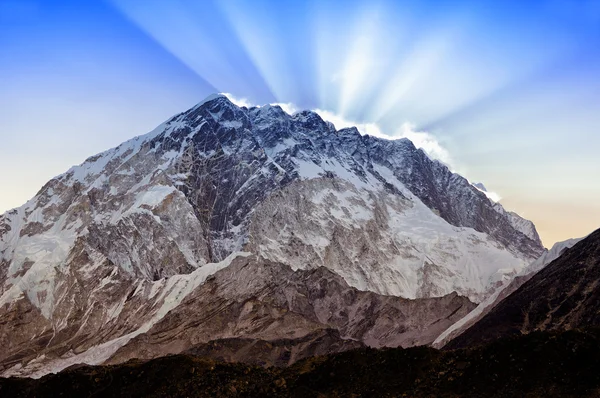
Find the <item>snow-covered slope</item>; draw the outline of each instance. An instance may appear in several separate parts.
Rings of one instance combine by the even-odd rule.
[[[451,340],[466,330],[488,313],[502,300],[515,291],[543,268],[559,257],[567,249],[572,247],[584,238],[576,238],[556,243],[550,250],[546,251],[537,259],[525,268],[513,279],[508,281],[498,288],[474,309],[464,317],[452,325],[437,337],[433,344],[434,347],[441,348]]]
[[[331,269],[343,277],[348,284],[362,290],[410,298],[437,297],[456,292],[477,302],[486,297],[494,288],[521,270],[526,264],[525,257],[517,257],[485,234],[472,229],[453,226],[439,217],[390,175],[389,180],[401,195],[386,190],[377,179],[370,177],[364,182],[359,181],[354,184],[349,180],[338,178],[319,178],[295,182],[265,200],[254,212],[250,229],[250,244],[245,248],[271,260],[289,264],[296,270],[324,266]],[[385,169],[377,168],[379,175],[385,175]]]
[[[572,241],[555,246],[554,251],[533,266],[538,269],[545,261],[556,258],[536,272],[523,278],[516,278],[506,289],[509,293],[491,308],[486,314],[447,344],[450,349],[483,344],[499,338],[522,335],[534,332],[555,331],[563,331],[577,329],[594,328],[600,326],[600,296],[597,288],[600,283],[600,230],[596,230],[576,243]]]
[[[239,108],[222,95],[215,95],[174,117],[151,132],[90,158],[47,183],[30,202],[0,216],[0,316],[7,320],[0,335],[7,348],[0,362],[14,364],[21,358],[18,353],[29,338],[36,347],[54,347],[57,357],[74,348],[80,353],[136,331],[168,297],[158,294],[161,281],[171,281],[221,261],[236,252],[245,251],[304,270],[324,266],[341,276],[348,285],[363,290],[412,298],[438,297],[455,291],[477,302],[484,299],[544,251],[532,224],[496,205],[470,183],[418,149],[407,139],[391,141],[360,135],[355,128],[338,130],[313,112],[305,111],[290,115],[277,106]],[[146,295],[137,295],[137,286],[152,286]],[[130,319],[140,313],[139,322]]]

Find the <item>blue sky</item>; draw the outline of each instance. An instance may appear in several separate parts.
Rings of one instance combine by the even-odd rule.
[[[213,92],[225,92],[253,104],[288,103],[297,108],[318,109],[340,123],[357,123],[391,137],[408,136],[429,140],[422,144],[472,181],[481,181],[501,196],[504,206],[534,220],[546,243],[586,234],[600,225],[600,133],[600,0],[478,1],[282,1],[100,0],[70,1],[0,0],[0,212],[29,200],[46,181],[89,156],[149,130]]]

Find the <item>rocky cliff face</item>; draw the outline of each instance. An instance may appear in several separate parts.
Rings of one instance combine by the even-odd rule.
[[[115,351],[149,331],[189,297],[197,297],[207,277],[228,266],[243,250],[258,256],[257,264],[283,263],[281,270],[309,272],[324,267],[342,278],[335,283],[381,296],[389,295],[411,299],[441,298],[455,292],[479,303],[496,289],[544,251],[532,225],[494,204],[481,192],[440,163],[433,161],[406,139],[390,141],[360,135],[356,129],[338,130],[311,111],[289,115],[276,106],[239,108],[218,94],[178,115],[151,132],[91,158],[47,183],[32,200],[0,217],[0,340],[5,348],[0,363],[10,374],[42,374],[56,368],[46,364],[102,363]],[[318,317],[303,315],[320,328],[332,326]],[[241,297],[260,296],[240,285],[236,293]],[[367,339],[347,333],[341,324],[334,325],[343,337]],[[431,317],[445,320],[452,311],[449,307]],[[224,337],[214,331],[198,342]],[[411,344],[433,338],[433,332],[424,339],[417,336]],[[381,338],[368,342],[376,346],[388,340]],[[283,331],[269,337],[284,338]],[[232,330],[227,337],[238,337]]]
[[[535,331],[559,331],[600,326],[600,294],[597,287],[600,282],[600,231],[599,229],[570,248],[564,248],[561,255],[524,283],[518,289],[501,301],[481,319],[463,333],[448,343],[447,348],[453,348],[482,344],[500,337],[525,334]]]
[[[322,330],[333,329],[346,341],[362,342],[370,347],[423,345],[430,343],[445,328],[468,313],[475,306],[469,300],[454,293],[444,297],[414,300],[362,291],[349,287],[341,277],[323,267],[311,270],[293,272],[288,266],[250,258],[236,261],[226,268],[218,272],[145,333],[131,340],[111,357],[108,363],[120,363],[132,358],[152,358],[194,349],[213,339],[226,339],[239,336],[266,341],[271,341],[283,337],[301,342],[301,338]],[[284,364],[289,364],[305,356],[303,351]],[[252,357],[243,358],[251,361]]]

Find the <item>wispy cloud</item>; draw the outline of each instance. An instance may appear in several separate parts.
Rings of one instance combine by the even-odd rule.
[[[236,97],[230,93],[228,93],[222,92],[224,93],[220,93],[225,96],[234,104],[239,107],[245,107],[250,108],[254,106],[256,106],[247,99],[242,97]]]
[[[452,168],[453,160],[447,149],[439,142],[435,136],[427,132],[421,131],[416,131],[414,125],[410,123],[404,123],[399,130],[395,138],[402,137],[411,140],[417,148],[422,148],[429,156],[442,162]]]
[[[229,93],[220,93],[226,96],[231,102],[240,107],[245,107],[249,108],[254,107],[260,107],[261,105],[254,104],[246,98],[242,97],[237,97]],[[275,105],[279,106],[287,113],[291,115],[297,112],[298,108],[294,104],[290,103],[271,103],[270,105],[276,106]]]
[[[472,183],[473,186],[478,190],[484,193],[488,198],[494,202],[498,202],[503,198],[498,194],[496,192],[488,191],[482,183]]]
[[[297,112],[298,112],[298,109],[294,104],[290,103],[273,103],[269,105],[275,105],[279,106],[287,113],[291,115],[292,115]]]
[[[395,137],[386,134],[382,132],[378,125],[374,123],[360,123],[353,121],[347,119],[333,112],[321,109],[316,109],[313,111],[320,115],[322,119],[332,122],[335,125],[336,129],[339,129],[351,127],[356,127],[362,135],[367,134],[373,136],[389,139],[394,139]]]

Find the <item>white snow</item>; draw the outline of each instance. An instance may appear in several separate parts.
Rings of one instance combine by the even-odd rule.
[[[221,125],[225,127],[232,128],[241,128],[243,125],[243,123],[239,121],[221,121]]]
[[[21,231],[25,223],[12,224],[15,228],[10,232],[11,236],[10,242],[13,252],[4,254],[11,254],[12,261],[7,274],[7,282],[12,285],[0,298],[0,306],[14,301],[26,294],[32,304],[40,309],[44,317],[50,319],[54,300],[52,293],[55,281],[56,267],[61,265],[67,257],[70,250],[77,236],[77,227],[81,224],[80,220],[71,225],[66,226],[66,215],[62,215],[60,219],[46,233],[20,236]],[[32,264],[22,277],[15,279],[14,275],[22,271],[26,264]],[[26,206],[18,209],[18,214],[29,222],[25,215]],[[34,220],[41,220],[36,214],[32,213]]]
[[[163,279],[153,283],[161,293],[154,301],[160,304],[153,317],[133,332],[89,349],[79,354],[69,353],[61,358],[42,363],[43,358],[31,362],[24,368],[19,364],[5,371],[1,376],[6,377],[26,375],[33,378],[39,378],[50,373],[56,373],[75,364],[85,364],[94,365],[101,364],[113,355],[116,351],[138,335],[146,332],[174,308],[178,306],[192,291],[205,282],[208,277],[220,270],[229,266],[233,260],[239,257],[247,257],[251,253],[243,252],[235,252],[219,263],[211,263],[199,268],[190,274],[184,275],[176,275],[168,279]]]
[[[215,93],[208,96],[193,107],[196,108],[197,108],[201,106],[210,101],[220,98],[228,98],[223,94],[219,93]]]
[[[132,209],[139,208],[145,205],[145,206],[154,207],[162,203],[168,195],[179,192],[176,188],[172,186],[156,185],[157,186],[152,186],[143,191],[139,192],[133,205],[132,204]]]
[[[527,265],[527,259],[517,257],[484,234],[470,228],[458,227],[451,225],[426,206],[399,181],[387,167],[374,165],[375,171],[398,189],[408,200],[401,199],[394,195],[386,194],[382,183],[371,176],[364,180],[349,171],[337,161],[333,160],[320,166],[308,161],[298,161],[301,176],[307,179],[318,178],[326,168],[332,171],[340,178],[351,184],[352,189],[343,186],[343,192],[322,188],[314,193],[310,199],[315,206],[306,214],[302,225],[294,225],[284,228],[276,235],[266,240],[260,250],[268,258],[290,264],[294,270],[316,266],[315,262],[331,269],[345,279],[348,284],[359,289],[409,298],[444,295],[455,291],[478,303],[491,292],[496,283],[509,279]],[[375,220],[373,198],[385,198],[388,226],[377,226],[381,241],[396,247],[395,253],[388,253],[378,261],[377,269],[365,269],[358,259],[338,264],[324,261],[332,232],[330,222],[361,234],[368,229],[367,224]],[[293,232],[293,237],[312,247],[318,259],[292,256],[284,249]],[[437,273],[432,281],[424,281],[423,271],[428,264],[434,265]],[[424,283],[434,284],[434,290],[428,293],[421,291]],[[373,251],[382,251],[381,247],[372,247]]]
[[[444,342],[451,334],[482,315],[487,310],[491,308],[496,302],[501,293],[508,287],[514,278],[504,280],[502,285],[496,289],[493,293],[483,301],[474,309],[464,317],[452,325],[436,338],[432,345],[436,347],[440,348]],[[538,272],[560,256],[564,250],[573,246],[584,238],[576,238],[561,242],[556,243],[549,251],[545,251],[540,257],[526,267],[520,270],[517,276],[523,276],[532,275]]]

